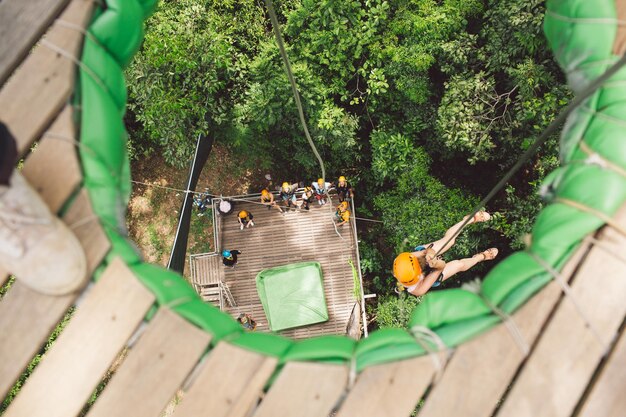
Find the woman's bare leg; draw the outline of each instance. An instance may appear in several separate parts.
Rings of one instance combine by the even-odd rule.
[[[444,276],[443,279],[444,281],[450,278],[458,273],[466,271],[470,269],[476,265],[484,260],[483,257],[475,256],[475,257],[456,260],[447,263],[443,271],[442,271]]]
[[[463,272],[469,270],[477,264],[484,261],[494,259],[497,255],[499,251],[495,248],[491,248],[470,258],[466,258],[452,261],[447,263],[442,272],[444,276],[443,279],[444,281],[450,278],[459,272]]]
[[[461,227],[466,220],[469,215],[468,215],[447,230],[442,238],[436,241],[432,242],[433,248],[439,255],[443,254],[453,246],[456,240],[456,238]],[[468,221],[467,225],[475,223],[477,220],[476,216]],[[485,216],[489,216],[486,220],[480,220],[483,221],[487,221],[491,217],[486,212],[478,212]],[[480,217],[478,213],[476,215]]]

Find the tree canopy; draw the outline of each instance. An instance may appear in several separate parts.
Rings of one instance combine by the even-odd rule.
[[[370,289],[380,294],[391,293],[394,284],[388,279],[394,253],[437,238],[480,200],[566,104],[570,94],[544,40],[541,29],[546,2],[538,0],[276,0],[277,11],[310,130],[331,175],[347,175],[358,191],[358,213],[383,220],[383,225],[368,224],[361,254]],[[127,72],[130,103],[127,121],[135,153],[158,149],[170,164],[181,166],[189,159],[197,133],[208,133],[237,152],[256,156],[249,161],[272,171],[276,177],[311,179],[320,175],[317,163],[306,142],[268,18],[261,2],[250,0],[165,0],[148,23],[145,43]],[[558,164],[557,137],[553,137],[487,209],[497,214],[488,229],[464,232],[451,255],[470,255],[490,244],[504,251],[519,248],[542,204],[536,192],[544,175]]]

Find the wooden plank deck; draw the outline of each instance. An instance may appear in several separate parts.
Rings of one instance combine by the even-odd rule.
[[[329,316],[328,322],[284,331],[280,334],[297,339],[329,334],[344,334],[354,305],[359,300],[353,295],[354,280],[349,260],[357,264],[357,254],[355,237],[349,224],[338,228],[341,238],[335,231],[332,220],[335,208],[328,205],[324,206],[312,205],[310,211],[292,211],[281,215],[276,209],[268,210],[266,207],[256,204],[256,199],[252,202],[244,201],[237,201],[233,213],[221,218],[220,238],[222,245],[219,249],[236,249],[243,252],[239,257],[239,261],[234,269],[225,268],[218,263],[208,264],[210,258],[197,258],[193,267],[198,273],[216,268],[224,268],[223,277],[235,300],[237,307],[226,306],[226,311],[236,317],[241,313],[248,313],[258,322],[257,331],[269,331],[267,320],[257,293],[255,277],[261,270],[297,262],[312,261],[320,262],[324,277],[324,288]],[[238,210],[247,210],[253,214],[255,226],[241,231],[236,217]]]

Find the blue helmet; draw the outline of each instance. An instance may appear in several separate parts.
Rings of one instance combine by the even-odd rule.
[[[227,250],[223,250],[222,252],[222,256],[226,258],[232,257],[231,256],[231,252]]]

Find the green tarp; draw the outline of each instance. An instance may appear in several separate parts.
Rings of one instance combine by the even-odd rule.
[[[267,318],[269,326],[272,331],[277,331],[328,321],[328,315],[323,286],[323,277],[321,266],[318,262],[305,262],[303,263],[291,264],[264,270],[259,273],[256,278],[257,290]]]

